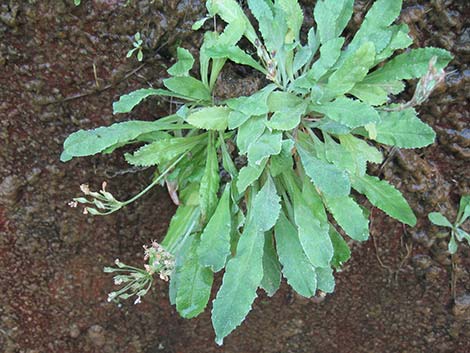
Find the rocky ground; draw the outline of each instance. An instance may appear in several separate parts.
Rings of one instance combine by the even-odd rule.
[[[111,103],[121,95],[136,88],[160,85],[166,66],[170,64],[178,44],[197,53],[201,35],[190,31],[191,23],[204,15],[204,2],[196,0],[137,1],[124,8],[125,0],[83,0],[78,8],[70,0],[3,0],[0,4],[0,350],[6,353],[168,352],[173,353],[238,352],[242,353],[333,352],[470,352],[470,253],[468,245],[461,246],[457,256],[457,295],[454,303],[450,290],[451,269],[446,240],[438,237],[442,230],[430,225],[426,217],[428,212],[440,210],[451,218],[455,216],[460,195],[470,192],[469,177],[470,135],[468,99],[470,72],[470,11],[467,0],[407,1],[400,18],[410,26],[417,46],[438,46],[452,51],[455,57],[448,69],[446,82],[419,111],[423,120],[433,126],[438,136],[435,145],[421,150],[397,151],[382,170],[373,169],[401,189],[420,218],[414,229],[406,228],[375,210],[371,214],[371,238],[367,243],[354,245],[352,258],[337,278],[337,291],[322,301],[301,299],[285,286],[271,299],[261,294],[245,323],[226,340],[222,349],[215,345],[208,311],[195,320],[182,320],[169,304],[166,283],[158,283],[140,305],[125,304],[119,307],[106,301],[107,294],[113,287],[111,277],[101,271],[103,266],[112,264],[115,258],[137,265],[141,264],[142,244],[164,235],[174,208],[165,190],[156,190],[120,212],[104,218],[85,217],[66,203],[79,193],[79,184],[86,182],[96,189],[107,179],[110,190],[124,200],[147,185],[151,172],[130,173],[120,154],[59,162],[61,144],[68,134],[80,128],[91,128],[132,118],[151,120],[173,109],[170,101],[147,101],[129,116],[113,116]],[[241,91],[257,85],[244,70],[233,68],[224,74],[218,93]],[[145,39],[144,62],[125,58],[137,30]],[[357,9],[351,29],[358,25],[370,1],[356,1]],[[305,9],[312,9],[312,2],[304,1]]]

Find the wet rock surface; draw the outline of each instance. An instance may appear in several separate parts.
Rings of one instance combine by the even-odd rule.
[[[371,168],[372,173],[383,176],[403,191],[419,218],[417,227],[410,229],[386,217],[376,209],[372,213],[370,242],[353,245],[353,257],[337,277],[336,292],[322,301],[300,299],[285,286],[271,299],[261,294],[245,323],[227,339],[222,349],[214,344],[209,310],[194,320],[182,320],[168,301],[166,284],[159,282],[141,304],[124,303],[120,308],[106,301],[107,293],[113,289],[112,279],[101,270],[118,258],[132,265],[141,265],[142,245],[163,237],[174,207],[164,190],[155,190],[126,209],[105,218],[90,218],[67,206],[67,202],[79,193],[79,185],[84,182],[97,189],[106,178],[109,190],[124,200],[148,184],[150,170],[139,173],[119,173],[128,167],[119,154],[74,160],[66,164],[59,163],[62,142],[69,133],[81,128],[90,128],[133,118],[151,120],[175,108],[167,101],[147,101],[130,115],[113,117],[111,103],[122,94],[141,87],[159,86],[178,44],[196,52],[201,36],[190,31],[191,23],[205,14],[203,1],[136,1],[124,8],[125,0],[82,0],[82,5],[74,7],[71,0],[22,1],[8,0],[0,5],[0,212],[0,351],[8,353],[19,352],[244,352],[470,352],[469,282],[470,254],[468,246],[461,246],[457,258],[457,296],[454,304],[450,291],[450,266],[446,239],[436,237],[444,230],[430,226],[425,215],[438,209],[451,219],[455,217],[460,195],[470,192],[468,162],[470,144],[468,111],[470,36],[468,4],[466,0],[407,1],[401,17],[410,26],[416,45],[445,47],[454,54],[446,82],[419,111],[422,119],[434,127],[438,136],[435,144],[422,150],[402,150],[392,154],[383,168]],[[218,92],[221,96],[258,88],[259,78],[233,67],[226,72]],[[124,58],[138,30],[144,39],[144,63]],[[354,27],[360,22],[370,1],[357,1]],[[312,1],[303,3],[311,10]]]

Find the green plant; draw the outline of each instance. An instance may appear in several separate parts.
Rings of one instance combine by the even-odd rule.
[[[86,212],[95,215],[109,214],[138,198],[157,184],[166,184],[173,199],[179,206],[160,246],[175,259],[170,275],[170,299],[184,318],[193,318],[204,310],[210,297],[214,273],[225,269],[223,282],[213,303],[212,318],[218,344],[241,323],[248,313],[260,287],[272,296],[279,287],[282,273],[294,290],[306,297],[313,297],[317,292],[332,293],[335,285],[333,269],[338,269],[350,256],[350,249],[337,227],[354,240],[368,240],[368,213],[351,195],[352,189],[366,196],[372,204],[403,223],[414,226],[416,217],[400,192],[387,182],[367,174],[367,162],[380,163],[384,159],[377,143],[404,148],[418,148],[431,144],[435,137],[434,130],[419,119],[413,107],[425,100],[433,89],[445,76],[443,69],[453,57],[447,51],[435,48],[414,49],[406,51],[383,64],[395,51],[409,47],[412,43],[407,25],[393,23],[401,11],[401,0],[377,0],[369,11],[360,29],[348,43],[341,35],[353,13],[353,0],[318,0],[314,10],[316,28],[309,29],[305,43],[301,37],[303,13],[296,0],[247,0],[248,7],[256,20],[258,32],[235,0],[208,0],[208,16],[194,24],[194,30],[200,29],[207,18],[221,18],[226,24],[224,32],[206,31],[199,55],[200,80],[191,75],[194,59],[189,50],[177,48],[177,61],[168,71],[170,77],[162,81],[166,89],[143,88],[123,96],[113,104],[114,114],[129,112],[143,100],[151,96],[172,96],[181,103],[176,113],[152,122],[130,121],[71,134],[65,142],[61,160],[110,152],[127,144],[144,144],[133,153],[125,153],[125,159],[133,166],[156,167],[153,182],[131,200],[120,202],[104,189],[96,193],[83,186],[85,197],[73,199],[72,206],[83,204]],[[264,75],[267,83],[262,89],[247,96],[225,99],[214,96],[214,87],[226,60],[250,67]],[[138,300],[150,287],[152,277],[139,272],[142,281],[132,281],[132,267],[129,286],[116,292],[111,299],[116,300],[136,295]],[[404,80],[420,78],[413,100],[402,104],[390,104],[390,96],[404,91]],[[153,256],[146,265],[149,274],[161,271],[161,260]],[[252,47],[253,56],[237,45],[243,36]],[[246,156],[246,166],[234,163],[237,156]],[[220,178],[221,168],[227,180]]]
[[[458,248],[457,240],[460,242],[462,242],[464,238],[470,245],[470,235],[461,228],[461,226],[467,219],[470,215],[470,195],[465,195],[461,197],[458,213],[456,219],[453,224],[441,213],[437,212],[433,212],[429,213],[428,218],[434,225],[450,228],[450,238],[448,246],[448,250],[450,254],[455,254]]]
[[[75,6],[79,6],[81,4],[81,0],[74,0],[74,4]]]
[[[134,52],[137,52],[137,57],[138,61],[142,61],[143,59],[143,47],[142,49],[143,39],[142,41],[140,32],[137,32],[134,36],[134,42],[132,43],[134,48],[130,49],[127,53],[126,57],[129,58],[133,55]]]

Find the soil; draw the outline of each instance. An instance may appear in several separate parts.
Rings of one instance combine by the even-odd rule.
[[[470,77],[470,11],[467,0],[406,1],[401,18],[410,26],[416,46],[437,46],[450,50],[455,56],[449,67],[446,81],[419,110],[421,118],[435,129],[438,137],[432,146],[419,150],[401,150],[393,154],[383,169],[371,169],[371,173],[381,175],[403,191],[420,220],[415,228],[405,227],[374,209],[371,215],[371,240],[353,246],[352,259],[337,276],[336,292],[322,300],[297,297],[285,284],[271,299],[261,293],[246,321],[219,347],[215,345],[209,309],[195,320],[182,320],[169,303],[166,283],[158,282],[140,305],[125,303],[119,307],[106,301],[107,293],[113,289],[112,278],[101,270],[117,258],[134,265],[141,265],[142,245],[163,236],[175,208],[164,189],[156,189],[124,210],[107,217],[92,218],[66,206],[67,202],[79,194],[79,184],[86,182],[96,189],[107,179],[110,190],[123,200],[147,186],[151,171],[131,173],[119,154],[72,160],[65,164],[59,162],[62,141],[73,131],[131,119],[153,120],[174,108],[169,101],[147,101],[129,115],[112,116],[112,103],[122,94],[141,87],[159,86],[178,44],[196,53],[202,37],[190,30],[191,24],[205,13],[203,0],[136,1],[125,8],[125,0],[83,0],[78,8],[70,0],[2,0],[0,5],[0,252],[0,351],[5,353],[80,352],[171,353],[238,352],[242,353],[333,352],[470,352],[470,251],[468,245],[461,246],[457,255],[457,295],[454,302],[450,290],[450,264],[446,238],[439,237],[443,230],[430,225],[426,217],[428,212],[439,210],[454,219],[461,194],[470,193],[469,177],[470,135],[468,100]],[[232,92],[257,85],[246,73],[235,68],[225,73],[220,92]],[[145,37],[143,62],[125,58],[137,30]],[[356,14],[350,29],[358,25],[371,1],[357,1]],[[304,1],[305,9],[312,9],[312,2]]]

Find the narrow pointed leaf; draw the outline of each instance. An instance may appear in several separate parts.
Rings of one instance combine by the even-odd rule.
[[[305,297],[311,297],[315,295],[317,285],[316,278],[316,273],[314,268],[305,254],[299,239],[297,230],[282,212],[275,227],[275,234],[277,250],[282,267],[282,272],[288,283],[296,292]]]
[[[268,296],[272,297],[280,287],[281,279],[281,270],[279,260],[275,249],[273,236],[272,232],[265,232],[265,239],[263,257],[263,278],[261,282],[261,287],[267,292]]]
[[[434,224],[440,226],[448,227],[449,228],[453,228],[453,226],[446,217],[441,214],[441,213],[436,212],[432,212],[428,214],[428,216],[429,220]]]
[[[341,235],[339,234],[333,226],[330,226],[330,230],[329,232],[332,243],[334,249],[334,253],[333,257],[331,261],[332,266],[336,268],[340,268],[346,261],[348,261],[351,256],[351,252],[348,245]]]
[[[212,316],[212,321],[216,335],[216,343],[220,345],[223,343],[223,339],[237,327],[243,321],[250,310],[253,302],[257,296],[256,291],[263,277],[263,266],[262,259],[264,244],[264,236],[256,230],[256,226],[252,223],[247,226],[240,238],[237,248],[236,254],[227,264],[222,285],[213,303]]]
[[[258,193],[254,199],[253,204],[253,211],[256,217],[254,215],[254,221],[257,227],[258,231],[263,232],[270,230],[276,223],[281,207],[280,202],[280,198],[277,193],[276,188],[272,179],[269,175],[264,185]]]
[[[211,268],[213,272],[218,272],[223,268],[230,253],[231,224],[230,201],[230,184],[227,184],[221,198],[215,211],[204,230],[201,236],[201,241],[198,250],[199,259],[202,266]]]
[[[376,177],[365,175],[361,177],[357,176],[352,177],[353,188],[360,193],[365,195],[373,205],[377,207],[392,217],[408,225],[413,226],[416,224],[416,217],[405,199],[403,198],[402,194],[389,183]]]

